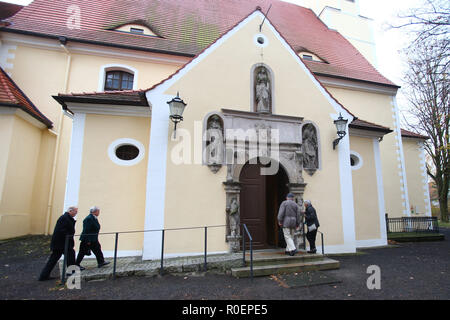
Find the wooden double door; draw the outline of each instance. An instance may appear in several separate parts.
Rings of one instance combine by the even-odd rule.
[[[280,166],[277,175],[261,175],[262,164],[246,164],[243,168],[240,175],[241,190],[240,195],[240,219],[242,224],[246,224],[253,239],[253,247],[257,249],[285,247],[284,237],[277,221],[278,210],[281,202],[285,200],[288,192],[288,178],[284,170]]]

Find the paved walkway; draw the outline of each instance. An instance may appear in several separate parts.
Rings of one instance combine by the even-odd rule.
[[[117,258],[116,267],[116,277],[139,276],[154,276],[160,274],[161,264],[161,260],[142,260],[142,257],[124,257]],[[204,270],[204,256],[193,256],[189,257],[169,258],[163,261],[164,273],[178,273],[201,272]],[[233,267],[237,267],[242,265],[242,253],[229,254],[211,255],[207,256],[207,265],[208,271],[213,272],[225,273]],[[84,259],[80,266],[87,268],[81,272],[81,278],[86,281],[102,279],[107,279],[113,277],[113,258],[108,258],[104,260],[112,262],[104,267],[98,269],[96,260],[95,259]],[[62,269],[62,260],[59,264],[60,271]]]
[[[445,236],[445,241],[410,243],[404,243],[386,248],[361,250],[357,255],[344,255],[331,257],[340,261],[340,269],[323,271],[340,282],[336,284],[294,288],[286,288],[276,281],[276,275],[256,278],[252,281],[247,278],[237,279],[229,275],[213,273],[197,273],[179,275],[169,274],[162,276],[140,276],[120,277],[115,280],[103,280],[83,281],[80,290],[69,290],[59,285],[57,267],[52,274],[53,280],[42,282],[36,280],[49,255],[49,238],[35,237],[0,244],[0,299],[91,300],[103,299],[122,300],[183,300],[187,299],[208,300],[350,300],[358,299],[369,300],[405,300],[412,299],[425,300],[429,299],[450,300],[450,229],[441,229]],[[369,290],[367,286],[368,273],[367,268],[372,265],[378,265],[381,271],[381,289]]]

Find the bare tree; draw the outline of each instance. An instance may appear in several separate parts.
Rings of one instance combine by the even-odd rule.
[[[394,25],[389,25],[393,28],[403,28],[415,34],[416,38],[412,43],[425,41],[431,38],[435,39],[440,38],[445,41],[449,41],[448,35],[450,34],[450,1],[446,0],[422,0],[423,4],[418,8],[412,8],[405,12],[399,13],[398,16],[400,19],[401,23]]]
[[[406,92],[410,105],[409,113],[413,116],[408,121],[409,129],[415,132],[428,135],[430,139],[425,142],[425,149],[432,161],[432,165],[427,164],[427,173],[434,181],[438,189],[441,217],[442,221],[449,221],[448,210],[448,199],[450,172],[449,139],[449,80],[448,75],[450,62],[449,55],[449,43],[448,39],[430,37],[427,41],[412,43],[406,51],[409,69],[405,74]]]

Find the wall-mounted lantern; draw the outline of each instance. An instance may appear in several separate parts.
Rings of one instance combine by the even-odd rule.
[[[187,104],[179,97],[179,93],[177,91],[177,96],[167,103],[169,104],[170,112],[170,118],[174,124],[175,125],[174,132],[174,138],[176,138],[176,128],[178,123],[184,120],[182,115]]]
[[[334,121],[335,126],[336,125],[338,138],[333,141],[333,149],[335,149],[339,142],[346,134],[346,127],[348,120],[349,119],[344,119],[340,113],[338,119]]]

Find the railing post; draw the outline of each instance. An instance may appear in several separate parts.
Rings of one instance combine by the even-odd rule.
[[[242,229],[243,233],[242,231],[243,239],[243,261],[244,267],[246,263],[245,258],[245,237],[246,231],[244,225],[242,225]]]
[[[164,251],[164,243],[165,231],[163,228],[162,232],[162,236],[161,253],[161,262],[160,271],[160,275],[163,275],[163,267]]]
[[[324,255],[324,237],[323,233],[321,233],[321,237],[322,249],[322,255]]]
[[[113,274],[113,279],[117,278],[116,277],[116,272],[117,256],[118,241],[118,237],[119,233],[116,233],[115,236],[115,242],[114,257]]]
[[[61,280],[63,286],[65,284],[66,272],[67,257],[68,251],[68,241],[69,237],[67,234],[65,238],[64,253],[63,266]]]
[[[390,233],[389,224],[389,220],[387,212],[385,215],[386,227],[387,233]]]
[[[204,270],[206,273],[207,269],[207,227],[205,227],[205,242],[204,249],[205,247],[204,251],[205,249],[204,256]]]
[[[253,253],[252,242],[253,242],[251,238],[250,240],[250,267],[251,281],[253,281]]]

